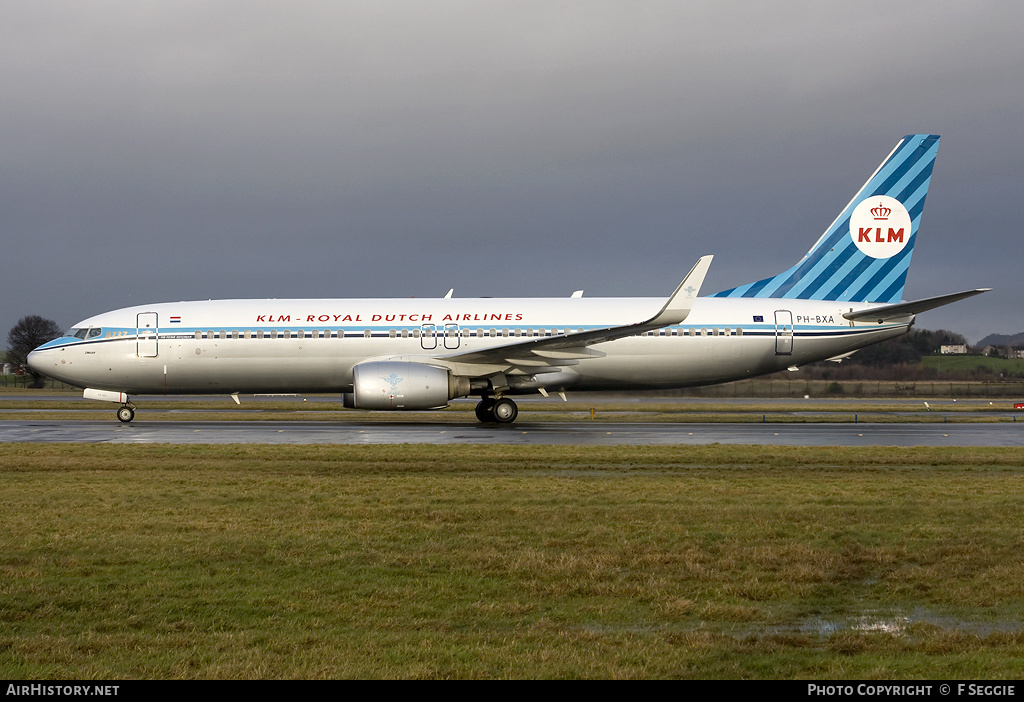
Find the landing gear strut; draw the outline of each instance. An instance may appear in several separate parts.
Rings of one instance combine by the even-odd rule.
[[[485,423],[494,422],[492,423],[508,424],[514,422],[518,415],[518,407],[514,401],[505,397],[499,398],[485,397],[476,405],[475,412],[478,420]]]

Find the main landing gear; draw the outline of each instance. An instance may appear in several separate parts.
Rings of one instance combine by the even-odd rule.
[[[490,397],[485,397],[476,405],[475,412],[478,420],[485,423],[491,423],[508,424],[514,422],[518,415],[518,408],[515,402],[509,398],[505,397],[498,398]]]

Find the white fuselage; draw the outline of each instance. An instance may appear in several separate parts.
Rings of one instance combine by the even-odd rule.
[[[32,368],[75,386],[135,394],[346,392],[352,388],[354,365],[369,360],[399,359],[449,368],[453,375],[482,378],[493,372],[529,379],[532,369],[518,362],[462,363],[455,356],[535,338],[637,323],[657,312],[664,300],[653,298],[538,298],[222,300],[155,304],[121,309],[84,320],[73,331],[83,338],[62,337],[33,352]],[[914,317],[881,323],[849,322],[842,313],[875,306],[867,303],[747,298],[699,298],[683,324],[593,345],[596,357],[567,359],[554,374],[549,366],[534,382],[511,383],[510,392],[535,390],[539,387],[586,389],[668,388],[711,384],[751,377],[844,354],[908,331]]]

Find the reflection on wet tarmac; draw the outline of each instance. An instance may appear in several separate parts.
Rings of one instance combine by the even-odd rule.
[[[41,442],[213,444],[237,443],[326,444],[572,444],[595,445],[737,444],[823,446],[1024,446],[1024,422],[924,424],[864,423],[708,423],[623,423],[591,421],[576,423],[539,423],[523,422],[508,426],[485,425],[477,423],[455,424],[356,421],[338,422],[234,422],[138,421],[125,425],[112,421],[61,421],[40,419],[0,421],[0,442]]]

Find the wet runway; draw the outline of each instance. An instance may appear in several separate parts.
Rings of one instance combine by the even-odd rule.
[[[741,444],[819,446],[1024,446],[1024,422],[907,424],[874,423],[625,423],[590,421],[575,423],[540,423],[522,422],[509,426],[485,425],[477,423],[451,424],[408,422],[239,422],[137,421],[127,425],[112,421],[68,421],[33,419],[0,422],[0,442],[82,443],[261,444],[473,444],[604,445]]]

